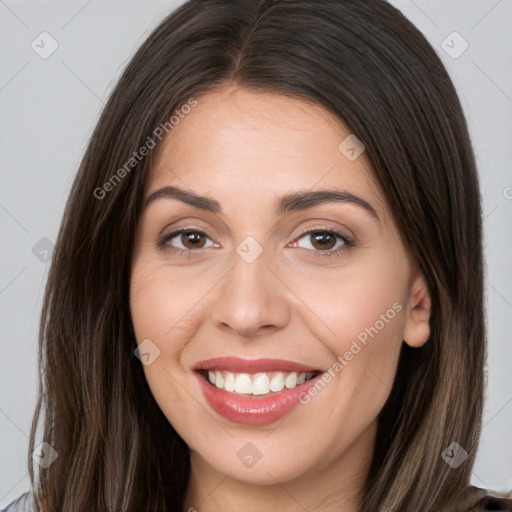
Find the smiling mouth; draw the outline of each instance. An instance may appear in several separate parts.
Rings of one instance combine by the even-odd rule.
[[[300,404],[300,396],[314,386],[325,370],[298,362],[280,359],[266,358],[251,359],[235,357],[215,357],[197,363],[193,369],[207,403],[213,411],[234,423],[253,425],[265,425],[275,422],[290,412]]]
[[[291,390],[314,378],[322,372],[318,371],[310,371],[306,372],[290,371],[275,371],[251,373],[239,373],[222,370],[205,370],[197,370],[209,384],[215,387],[240,396],[249,397],[259,396],[264,397],[279,393],[285,390]]]

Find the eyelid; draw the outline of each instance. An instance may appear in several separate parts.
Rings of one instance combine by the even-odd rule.
[[[162,230],[160,236],[163,237],[167,237],[170,235],[176,235],[182,232],[191,231],[203,234],[208,236],[214,241],[215,236],[212,231],[207,228],[195,226],[188,226],[184,225],[179,227],[173,228],[169,228],[169,231],[167,226]],[[168,231],[166,234],[166,229]]]
[[[314,228],[309,227],[302,231],[299,235],[295,237],[294,241],[295,241],[301,238],[305,235],[314,232],[326,232],[338,236],[351,242],[355,244],[355,238],[351,235],[342,233],[339,229],[327,227],[312,227]]]

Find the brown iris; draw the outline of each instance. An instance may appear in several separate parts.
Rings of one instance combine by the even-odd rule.
[[[184,246],[189,249],[195,249],[204,247],[206,237],[202,234],[198,232],[194,231],[187,231],[181,233],[181,240]],[[202,238],[202,243],[200,242]],[[191,244],[189,245],[186,244]]]
[[[311,241],[312,245],[317,249],[330,249],[334,247],[336,243],[336,237],[332,234],[328,232],[324,231],[315,231],[310,233]]]

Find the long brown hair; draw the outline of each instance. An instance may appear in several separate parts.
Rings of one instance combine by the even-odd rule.
[[[128,301],[132,250],[147,174],[156,160],[156,149],[134,163],[130,159],[181,106],[211,89],[234,83],[250,90],[276,92],[316,103],[336,114],[365,145],[375,179],[393,214],[406,247],[426,279],[432,299],[431,338],[422,349],[409,349],[404,343],[391,396],[380,414],[376,448],[365,492],[362,511],[420,512],[462,509],[476,451],[481,419],[485,341],[480,199],[477,172],[464,116],[457,95],[442,63],[421,33],[396,9],[383,0],[189,0],[166,18],[150,35],[128,65],[106,105],[86,151],[68,199],[48,279],[40,326],[40,391],[29,444],[32,452],[41,419],[43,440],[51,444],[59,456],[47,469],[39,469],[37,483],[30,457],[29,466],[39,512],[132,511],[181,511],[190,470],[188,448],[158,408],[145,379],[140,362],[134,355],[135,343]],[[468,460],[454,470],[443,460],[442,452],[455,441],[469,453]]]

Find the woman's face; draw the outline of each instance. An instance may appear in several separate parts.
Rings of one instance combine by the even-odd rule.
[[[428,339],[428,292],[405,251],[389,211],[375,183],[363,149],[344,126],[327,111],[296,99],[270,93],[258,93],[232,87],[197,97],[197,105],[172,129],[160,151],[157,163],[147,183],[146,198],[150,197],[141,217],[134,255],[131,282],[131,313],[147,380],[160,409],[190,448],[193,471],[218,472],[242,482],[262,484],[290,481],[305,475],[320,475],[331,468],[362,467],[372,454],[377,416],[390,392],[402,341],[418,347]]]

